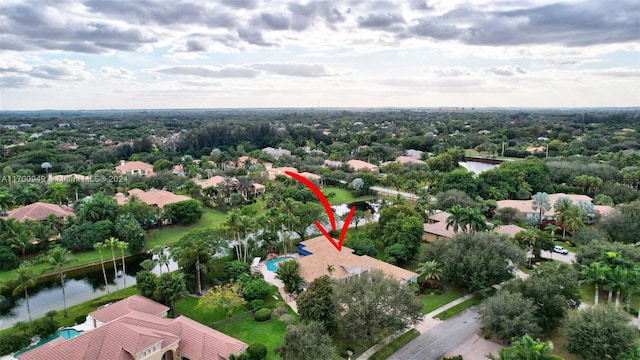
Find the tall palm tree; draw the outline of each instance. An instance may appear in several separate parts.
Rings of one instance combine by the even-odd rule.
[[[159,265],[160,276],[161,274],[162,276],[162,265],[160,262],[160,255],[164,253],[164,248],[161,246],[155,246],[152,250],[151,249],[152,253],[155,258],[154,263],[158,263]]]
[[[568,218],[568,211],[573,205],[572,201],[565,197],[558,199],[554,204],[554,208],[556,216],[557,223],[562,224],[563,232],[563,239],[566,235],[566,221]]]
[[[118,245],[119,240],[113,237],[109,238],[105,242],[111,250],[114,269],[115,282],[117,291],[119,291],[119,287],[117,279],[117,269],[115,253],[115,249]]]
[[[448,210],[449,216],[446,220],[446,229],[449,229],[449,227],[452,227],[455,234],[457,234],[459,230],[466,232],[467,222],[467,209],[457,204]]]
[[[13,197],[7,189],[3,188],[1,189],[0,190],[0,214],[4,215],[5,214],[7,209],[12,205],[13,205],[14,201]]]
[[[243,257],[242,261],[247,263],[248,253],[248,240],[249,234],[253,231],[255,227],[255,223],[252,217],[246,216],[240,216],[239,232],[243,235]]]
[[[75,178],[73,178],[68,184],[69,191],[73,192],[75,195],[75,201],[79,201],[79,191],[83,189],[83,183]]]
[[[29,317],[29,321],[33,321],[32,320],[30,309],[29,299],[28,292],[28,288],[35,286],[35,275],[32,270],[30,263],[22,262],[18,268],[14,270],[15,274],[15,280],[17,285],[14,289],[12,293],[13,296],[16,296],[22,292],[24,295],[25,300]]]
[[[440,280],[442,273],[442,269],[440,264],[435,260],[431,260],[420,264],[416,270],[420,277],[423,276],[425,277],[425,282],[429,283],[432,288],[435,284],[434,280]]]
[[[63,266],[72,261],[73,260],[71,252],[61,247],[56,247],[49,250],[48,255],[48,262],[56,268],[59,274],[60,278],[61,287],[63,296],[64,316],[67,317],[66,298],[64,279]]]
[[[99,253],[100,258],[100,262],[102,269],[106,289],[109,296],[110,296],[110,292],[108,284],[108,281],[104,264],[104,260],[102,251],[106,248],[106,244],[102,242],[98,242],[100,243],[96,243],[93,245],[94,249],[98,251]]]
[[[488,227],[487,223],[486,218],[481,212],[479,208],[472,207],[466,209],[466,221],[468,225],[470,232],[474,232],[485,231]]]
[[[127,285],[126,284],[126,273],[124,252],[128,249],[128,243],[123,241],[118,241],[117,246],[119,249],[121,253],[122,268],[123,274],[123,285],[126,290]]]
[[[236,251],[236,256],[238,260],[241,260],[241,256],[240,252],[241,248],[239,242],[240,220],[241,215],[239,210],[235,209],[230,211],[227,219],[224,224],[225,228],[233,235],[234,241],[237,243],[234,247]]]
[[[595,289],[594,301],[594,305],[597,306],[599,302],[599,286],[605,284],[607,280],[607,275],[610,270],[608,266],[603,266],[598,262],[592,262],[589,267],[583,266],[581,275],[586,283],[593,284]]]
[[[630,279],[629,275],[629,271],[625,268],[621,266],[616,266],[609,274],[609,280],[611,283],[611,289],[616,291],[615,301],[615,305],[616,311],[619,307],[620,303],[621,293],[624,289],[626,290],[627,285]]]
[[[35,221],[29,224],[30,230],[34,238],[40,243],[48,241],[51,236],[53,235],[53,231],[47,224],[42,221]]]

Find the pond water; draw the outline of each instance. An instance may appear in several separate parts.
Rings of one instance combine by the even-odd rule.
[[[490,170],[499,166],[499,164],[492,164],[473,161],[468,161],[466,162],[459,162],[459,165],[465,168],[470,171],[474,172],[477,176],[478,175],[483,172],[486,171]]]
[[[67,307],[87,301],[107,294],[101,265],[65,272],[65,287]],[[63,310],[63,300],[59,277],[57,274],[41,281],[35,287],[28,290],[32,319],[44,316],[50,310]],[[117,278],[114,273],[112,261],[105,262],[105,268],[109,284],[109,291],[116,291],[116,281],[119,288],[123,288],[125,279],[128,287],[136,283],[135,274],[141,269],[139,263],[146,259],[151,259],[152,254],[142,254],[125,259],[126,274],[119,273]],[[10,293],[3,293],[6,299],[0,302],[0,330],[11,327],[18,321],[28,321],[28,314],[23,296],[12,297]],[[169,267],[172,271],[177,269],[177,264],[171,260]],[[159,265],[152,270],[155,274],[160,274]],[[117,267],[121,270],[121,261],[117,261]],[[163,273],[167,271],[166,265],[162,267]]]

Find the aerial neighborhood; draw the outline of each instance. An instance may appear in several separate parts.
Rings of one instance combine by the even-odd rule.
[[[0,0],[0,360],[640,360],[640,0],[105,0]]]
[[[640,157],[637,112],[616,112],[564,115],[562,127],[555,124],[553,111],[498,113],[463,110],[426,110],[415,113],[422,121],[407,122],[405,113],[367,112],[283,112],[277,121],[270,112],[224,113],[179,112],[171,115],[128,112],[68,114],[34,117],[30,114],[3,114],[0,198],[0,279],[2,283],[0,350],[7,359],[307,359],[348,359],[364,358],[414,359],[431,337],[443,335],[464,321],[466,331],[451,335],[448,344],[432,345],[433,358],[480,359],[520,351],[525,343],[536,344],[553,357],[575,359],[633,358],[637,355],[640,297]],[[78,144],[76,149],[55,146],[62,141]],[[336,124],[336,117],[352,119],[352,125]],[[127,126],[129,117],[136,118],[136,127]],[[61,115],[68,126],[58,127]],[[245,121],[247,115],[262,121]]]

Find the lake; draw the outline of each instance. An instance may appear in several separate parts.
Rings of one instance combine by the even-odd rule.
[[[81,303],[107,294],[101,265],[69,271],[65,273],[65,287],[67,307]],[[59,276],[56,274],[38,283],[35,287],[28,290],[32,319],[44,316],[50,310],[63,311],[63,299]],[[113,263],[109,261],[105,262],[105,268],[109,284],[109,291],[116,291],[116,280],[119,287],[123,287],[125,278],[128,287],[136,283],[135,274],[142,269],[139,264],[144,260],[153,258],[151,254],[141,254],[127,258],[125,262],[126,274],[116,277],[113,270]],[[0,303],[0,330],[9,328],[19,321],[28,321],[28,314],[23,296],[13,297],[5,293],[6,299]],[[172,271],[178,268],[176,262],[170,261],[169,267]],[[155,274],[160,274],[159,265],[152,270]],[[121,261],[117,261],[118,268],[121,269]],[[163,266],[163,273],[167,271],[166,266]]]
[[[465,162],[459,162],[459,165],[467,169],[468,170],[473,172],[477,175],[478,175],[483,172],[486,171],[493,169],[499,166],[499,164],[493,164],[485,163],[474,161],[469,161]]]

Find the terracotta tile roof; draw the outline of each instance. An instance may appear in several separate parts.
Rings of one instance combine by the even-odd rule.
[[[143,202],[149,205],[155,206],[162,208],[166,205],[182,201],[190,200],[190,197],[182,195],[177,195],[169,191],[156,189],[152,189],[145,191],[138,189],[131,189],[129,192],[129,196],[135,195],[139,201]],[[115,195],[116,200],[120,205],[128,202],[128,197],[121,193]]]
[[[117,319],[133,311],[137,311],[158,316],[165,315],[169,309],[168,307],[140,295],[135,294],[127,298],[103,307],[88,314],[92,317],[104,323]]]
[[[166,348],[177,346],[177,352],[182,356],[193,360],[228,359],[231,354],[239,354],[247,348],[247,344],[183,316],[173,319],[164,318],[152,313],[132,310],[127,313],[103,325],[68,340],[61,337],[18,356],[18,360],[82,360],[86,359],[99,360],[133,360],[137,354],[154,346],[161,348],[158,352],[160,356]],[[156,306],[161,305],[150,300],[137,295],[133,302],[126,299],[120,301],[129,304]],[[109,306],[120,307],[117,302]]]
[[[268,172],[268,178],[272,180],[274,180],[275,179],[277,175],[284,175],[286,176],[285,172],[287,171],[297,173],[299,169],[292,167],[278,167],[276,168],[271,168]]]
[[[584,195],[557,193],[553,194],[549,194],[549,198],[551,206],[550,210],[545,212],[543,216],[550,217],[555,216],[555,211],[553,207],[557,200],[564,197],[570,199],[575,205],[580,201],[591,202],[592,198],[588,196]],[[532,200],[502,200],[497,202],[498,208],[502,208],[509,207],[514,208],[518,210],[523,213],[537,213],[539,212],[532,209]],[[606,209],[602,209],[603,211],[607,211]]]
[[[124,162],[124,161],[120,163],[122,164],[115,167],[115,171],[118,173],[128,173],[134,171],[145,170],[147,176],[153,174],[153,165],[140,161],[136,161]]]
[[[4,218],[14,218],[21,222],[26,220],[41,221],[46,219],[50,215],[54,215],[57,217],[64,217],[70,215],[75,216],[74,210],[68,207],[59,206],[59,205],[40,202],[36,202],[26,206],[9,211]]]
[[[455,234],[452,227],[446,228],[446,219],[451,215],[446,212],[440,212],[429,217],[430,221],[429,223],[424,223],[423,228],[425,232],[448,238],[454,238]]]
[[[380,168],[378,166],[364,161],[353,159],[346,162],[354,171],[368,170],[366,171],[376,171]]]
[[[202,188],[211,187],[216,187],[221,183],[226,183],[224,177],[220,176],[214,176],[199,184]]]
[[[313,254],[298,259],[300,266],[300,274],[308,283],[319,277],[325,275],[329,275],[327,268],[328,265],[333,265],[334,270],[330,277],[338,279],[345,278],[349,276],[373,269],[378,269],[402,282],[413,281],[417,278],[417,274],[408,270],[393,265],[368,256],[360,256],[353,254],[353,250],[347,247],[343,246],[341,252],[336,249],[322,236],[301,242],[305,249]]]
[[[321,179],[321,176],[313,173],[307,172],[304,172],[300,173],[300,175],[309,180],[313,180],[318,181]]]
[[[417,159],[413,157],[407,156],[399,156],[394,160],[397,162],[403,164],[426,164],[424,161]]]
[[[522,231],[526,231],[527,230],[523,228],[516,225],[515,225],[509,224],[511,225],[505,225],[499,226],[493,229],[493,231],[499,234],[503,234],[508,236],[512,238],[518,233]]]

